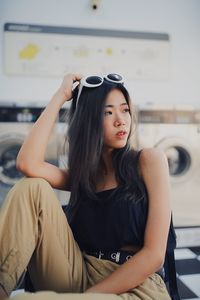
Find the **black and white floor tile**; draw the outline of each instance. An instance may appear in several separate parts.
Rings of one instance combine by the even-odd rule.
[[[196,300],[198,299],[200,300],[200,247],[195,247],[191,248],[184,248],[176,249],[175,251],[176,267],[178,279],[178,287],[181,299],[188,300],[192,299]]]
[[[181,299],[182,300],[200,300],[200,247],[194,247],[192,248],[180,248],[175,250],[175,254],[176,264],[177,275],[178,287]],[[22,290],[15,290],[11,295],[11,297],[16,294],[24,291]]]

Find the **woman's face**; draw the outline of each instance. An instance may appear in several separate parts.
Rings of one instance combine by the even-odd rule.
[[[121,148],[125,146],[130,132],[131,125],[131,121],[130,110],[125,98],[123,94],[120,90],[114,89],[109,93],[105,103],[104,118],[103,124],[104,136],[104,149],[117,149]]]

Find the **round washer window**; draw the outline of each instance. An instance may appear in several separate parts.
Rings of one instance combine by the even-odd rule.
[[[189,169],[191,165],[191,158],[187,150],[184,148],[180,146],[175,146],[165,149],[165,153],[167,157],[169,166],[169,169],[170,175],[175,177],[176,176],[184,175]]]
[[[9,186],[10,186],[14,185],[17,181],[23,177],[23,174],[16,169],[16,160],[17,156],[22,144],[22,139],[20,142],[20,137],[13,139],[12,138],[8,139],[1,139],[0,142],[0,181],[5,184]]]
[[[16,158],[18,153],[21,146],[22,145],[15,145],[5,148],[4,150],[1,154],[0,159],[1,173],[5,176],[10,178],[11,179],[18,179],[22,177],[22,175],[16,168]]]

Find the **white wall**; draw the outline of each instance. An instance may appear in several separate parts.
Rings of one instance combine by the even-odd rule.
[[[0,37],[0,101],[8,101],[31,102],[38,101],[47,102],[61,81],[61,78],[43,78],[7,76],[3,73],[3,23],[10,22],[50,25],[82,27],[144,31],[168,33],[170,36],[170,69],[171,71],[169,80],[164,81],[136,80],[132,82],[128,82],[129,89],[137,104],[142,104],[146,102],[172,103],[179,104],[185,103],[200,106],[200,0],[194,0],[107,0],[101,0],[100,10],[92,11],[88,0],[0,0],[0,24],[1,28]]]

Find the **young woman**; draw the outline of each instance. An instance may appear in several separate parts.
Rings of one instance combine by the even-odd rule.
[[[92,76],[85,78],[78,74],[66,75],[61,85],[33,127],[20,150],[17,160],[17,167],[26,177],[17,183],[8,194],[0,213],[0,299],[9,295],[17,283],[22,273],[27,267],[35,291],[46,290],[32,294],[25,293],[17,296],[17,299],[93,299],[156,299],[161,300],[170,299],[164,282],[159,274],[164,262],[166,250],[171,216],[170,199],[170,189],[167,158],[159,149],[144,149],[139,152],[131,148],[129,142],[133,122],[129,95],[123,84],[123,80],[118,74],[110,74],[104,77]],[[68,163],[69,167],[67,171],[61,169],[44,161],[44,157],[49,137],[60,109],[64,103],[72,98],[69,122],[68,138],[69,144]],[[63,189],[71,191],[70,201],[64,212],[60,206],[52,188]],[[72,93],[74,83],[80,83]]]

